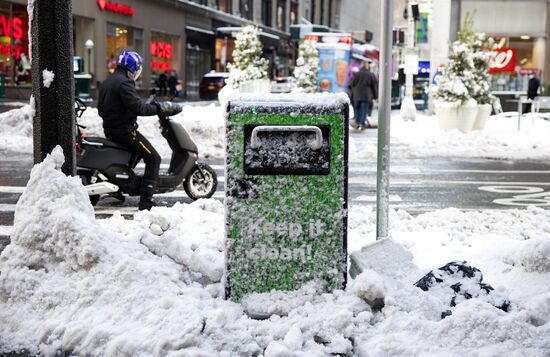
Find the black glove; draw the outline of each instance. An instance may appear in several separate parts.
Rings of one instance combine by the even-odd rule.
[[[169,101],[165,101],[165,102],[156,103],[158,109],[158,113],[162,113],[165,117],[169,117],[177,114],[181,112],[183,108],[179,105]]]

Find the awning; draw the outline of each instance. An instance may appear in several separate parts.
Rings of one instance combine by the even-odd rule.
[[[196,27],[192,26],[186,26],[185,29],[191,31],[200,32],[198,33],[206,34],[212,36],[216,35],[215,34],[213,31],[206,29]]]
[[[352,53],[352,58],[354,58],[361,61],[368,62],[372,62],[372,59],[366,57],[355,53]]]
[[[240,27],[220,27],[216,29],[217,32],[222,33],[231,34],[232,36],[238,32],[243,28]],[[260,30],[260,36],[266,37],[277,40],[280,40],[280,37],[276,35],[268,33],[262,30],[261,32]]]

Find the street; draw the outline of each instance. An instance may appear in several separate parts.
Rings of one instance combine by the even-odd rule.
[[[550,192],[546,191],[550,185],[550,163],[539,161],[526,161],[496,160],[440,157],[417,159],[396,159],[391,162],[390,207],[394,209],[404,209],[413,215],[444,208],[452,207],[467,210],[501,209],[520,208],[532,205],[543,207],[550,206]],[[28,180],[32,166],[32,155],[10,152],[2,152],[0,158],[0,240],[2,247],[9,242],[9,234],[13,221],[16,204]],[[349,161],[349,204],[375,208],[376,198],[376,161]],[[124,203],[111,198],[101,200],[95,208],[97,218],[107,218],[117,211],[130,219],[137,210],[138,197],[127,197]],[[156,195],[157,202],[163,206],[171,206],[177,202],[191,202],[181,187],[174,192]],[[218,189],[213,198],[219,200],[224,200],[224,170],[222,158],[207,161],[215,170],[218,176]],[[351,130],[350,134],[358,148],[376,142],[376,130],[371,129],[361,133]],[[160,170],[168,168],[168,159],[164,159]],[[143,164],[139,164],[138,169],[143,170]]]

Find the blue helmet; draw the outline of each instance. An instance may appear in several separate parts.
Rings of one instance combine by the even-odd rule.
[[[142,59],[138,53],[133,51],[125,51],[120,55],[117,63],[121,66],[125,68],[128,72],[129,77],[135,80],[140,76],[142,69]]]

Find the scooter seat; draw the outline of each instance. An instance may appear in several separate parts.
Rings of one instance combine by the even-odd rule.
[[[120,149],[128,151],[129,150],[125,147],[121,145],[107,139],[99,137],[90,137],[86,138],[86,141],[93,143],[100,143],[104,146],[113,148]]]

